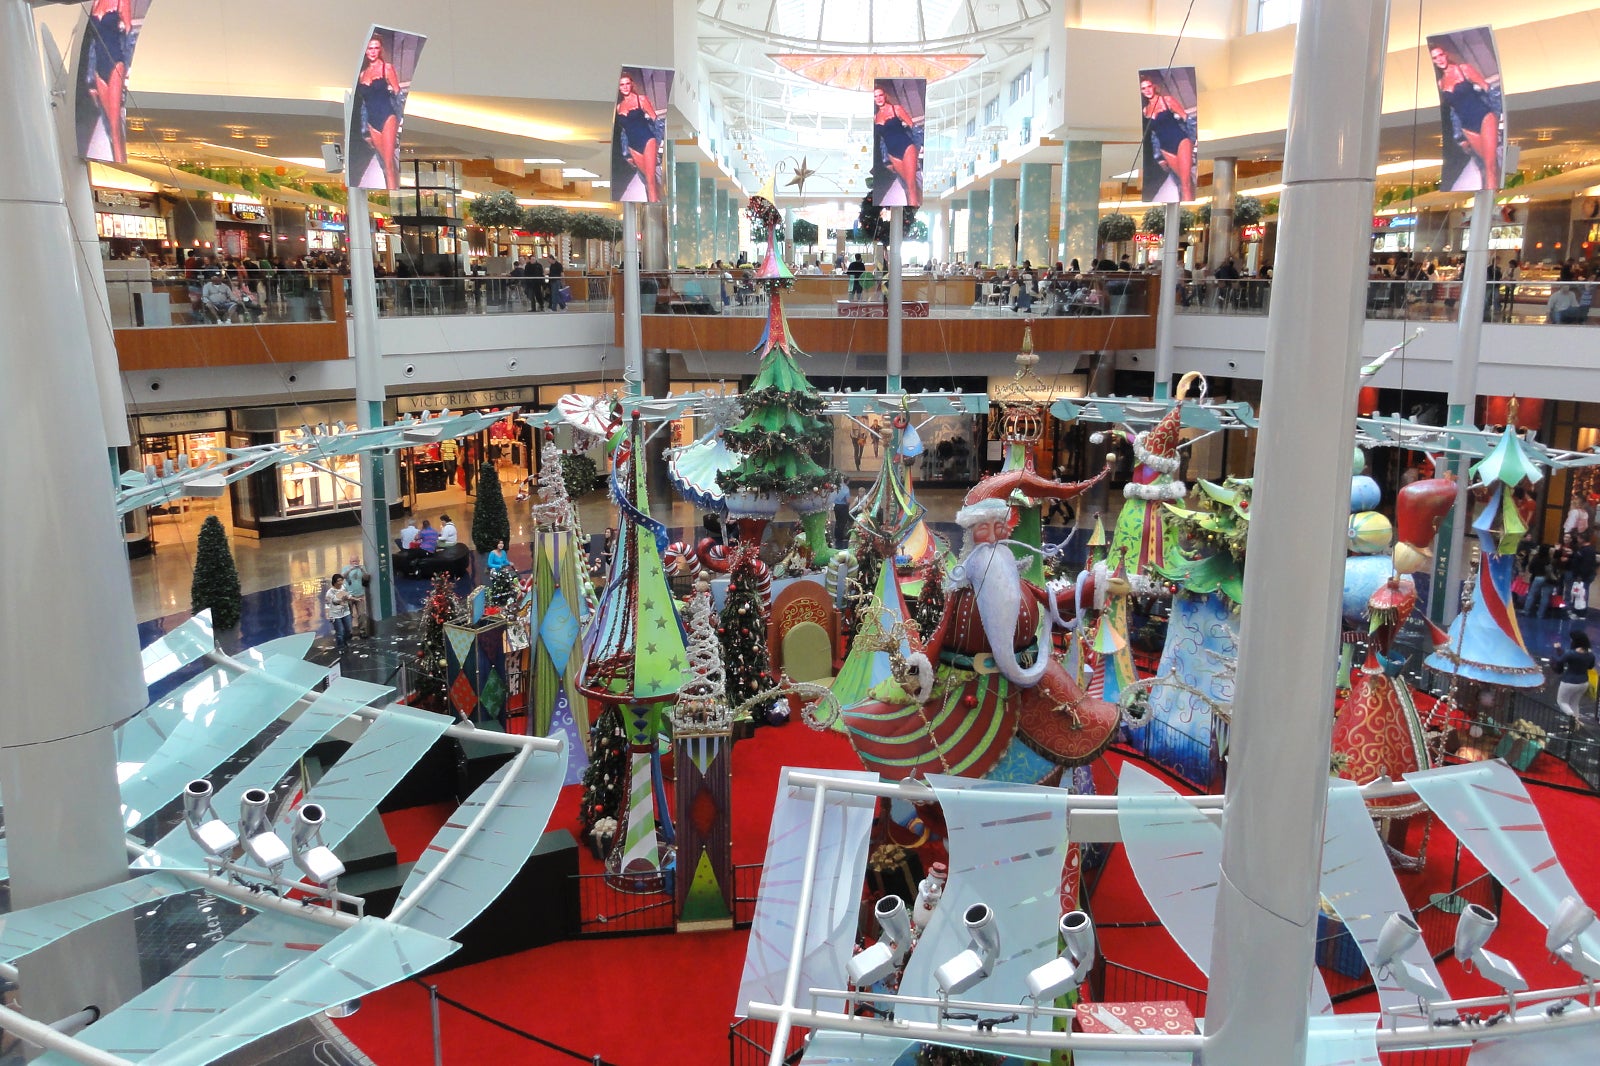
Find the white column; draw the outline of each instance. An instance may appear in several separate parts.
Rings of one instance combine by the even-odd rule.
[[[1207,262],[1213,270],[1221,265],[1232,252],[1236,162],[1235,158],[1223,157],[1215,160],[1213,166],[1213,197],[1209,233]]]
[[[643,356],[640,285],[639,233],[639,210],[636,202],[625,202],[623,222],[623,335],[624,375],[628,395],[638,396],[643,394]]]
[[[1208,1066],[1254,1066],[1305,1061],[1329,756],[1354,417],[1363,330],[1364,296],[1389,0],[1325,0],[1305,6],[1298,30],[1291,88],[1276,286],[1268,327],[1260,432],[1242,624],[1204,1059]]]
[[[1153,396],[1158,399],[1170,396],[1173,371],[1173,342],[1176,308],[1175,291],[1178,272],[1178,247],[1180,236],[1181,203],[1165,204],[1161,268],[1159,280],[1156,352]]]
[[[890,208],[890,228],[888,276],[886,391],[894,393],[902,390],[903,336],[903,274],[901,260],[902,256],[904,207],[894,206]]]
[[[358,427],[365,429],[383,426],[386,391],[382,371],[382,357],[378,340],[376,289],[368,195],[365,189],[349,189],[347,200],[347,221],[350,261],[350,288]],[[368,597],[370,619],[374,624],[395,614],[389,530],[389,501],[386,485],[388,455],[369,453],[360,455],[362,490],[361,519],[363,538],[370,556],[362,560],[370,578]]]
[[[1475,410],[1480,349],[1487,294],[1488,245],[1491,216],[1494,209],[1494,191],[1482,190],[1475,192],[1469,225],[1467,253],[1462,271],[1457,335],[1448,401],[1447,425],[1456,426],[1471,424]],[[1450,457],[1445,466],[1458,478],[1457,505],[1442,523],[1440,537],[1441,553],[1435,564],[1428,613],[1437,623],[1448,624],[1459,611],[1459,591],[1463,566],[1465,525],[1458,518],[1467,514],[1467,461],[1461,456]]]
[[[14,559],[0,583],[0,675],[7,683],[0,709],[0,790],[4,795],[12,906],[20,909],[118,882],[127,878],[112,728],[146,704],[130,582],[107,469],[108,437],[97,397],[96,373],[59,157],[46,98],[31,7],[27,0],[0,0],[0,214],[0,230],[28,252],[27,268],[9,272],[0,290],[0,393],[6,397],[7,417],[0,420],[0,495],[26,504],[34,519],[11,524],[7,546]],[[21,968],[28,1012],[46,1022],[94,1004],[109,1010],[138,989],[131,923],[111,924],[24,959]]]

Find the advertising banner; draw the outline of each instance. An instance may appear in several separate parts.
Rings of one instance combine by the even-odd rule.
[[[664,175],[665,114],[670,100],[674,70],[625,65],[620,72],[612,141],[611,198],[613,202],[660,203],[666,185]]]
[[[75,111],[78,147],[83,158],[107,162],[126,163],[126,86],[137,39],[152,0],[93,0],[80,42],[76,66],[77,84]]]
[[[1198,155],[1197,86],[1195,67],[1148,68],[1139,71],[1142,123],[1141,199],[1147,204],[1194,201]]]
[[[427,40],[424,36],[374,25],[365,41],[350,102],[345,145],[346,185],[351,188],[397,191],[399,187],[399,155],[405,103],[419,56]]]
[[[873,164],[871,196],[874,206],[921,206],[923,181],[922,168],[927,82],[924,78],[880,78],[875,80],[873,92],[874,115]]]
[[[1503,183],[1505,140],[1505,120],[1501,73],[1491,27],[1484,26],[1427,37],[1427,44],[1439,94],[1443,159],[1441,189],[1447,191],[1499,190]]]

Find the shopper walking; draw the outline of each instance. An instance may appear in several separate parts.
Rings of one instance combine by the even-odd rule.
[[[564,294],[564,268],[558,257],[552,255],[548,266],[549,310],[554,311],[563,311],[566,306],[566,300]]]
[[[336,573],[330,577],[330,586],[324,596],[325,616],[331,625],[337,649],[342,652],[348,644],[351,634],[351,616],[350,597],[344,586],[344,574]]]
[[[1596,661],[1587,633],[1581,629],[1572,631],[1569,637],[1571,649],[1563,653],[1561,644],[1556,642],[1555,649],[1560,655],[1553,665],[1559,672],[1557,703],[1562,713],[1568,717],[1571,725],[1581,728],[1589,728],[1594,725],[1593,702],[1588,693],[1590,671],[1595,669]]]
[[[351,613],[351,629],[356,636],[370,636],[368,623],[369,617],[367,610],[366,591],[368,577],[360,558],[356,557],[341,573],[344,579],[344,588],[348,596],[348,601]]]
[[[440,460],[443,462],[447,484],[455,480],[459,457],[459,444],[453,439],[446,439],[440,443]]]

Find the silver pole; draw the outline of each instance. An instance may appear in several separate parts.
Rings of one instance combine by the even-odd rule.
[[[443,1066],[444,1060],[442,1046],[442,1037],[438,991],[437,985],[428,985],[434,1061],[434,1066]]]
[[[1173,374],[1173,355],[1176,306],[1175,292],[1178,270],[1178,251],[1181,204],[1174,202],[1165,205],[1161,269],[1159,280],[1154,398],[1161,399],[1169,396]]]
[[[376,285],[368,194],[365,189],[349,189],[347,200],[347,221],[350,261],[350,298],[352,314],[358,427],[366,430],[384,425],[383,411],[386,395],[377,331]],[[388,453],[365,453],[360,456],[362,488],[361,517],[363,539],[371,548],[371,558],[365,560],[370,579],[368,599],[371,624],[393,616],[395,609],[389,533],[389,502],[386,486]]]
[[[1462,426],[1472,423],[1475,410],[1481,342],[1488,292],[1489,232],[1494,203],[1494,191],[1481,189],[1474,194],[1469,226],[1465,262],[1462,269],[1458,325],[1451,383],[1448,395],[1447,426]],[[1444,520],[1440,535],[1441,553],[1435,562],[1429,615],[1441,625],[1453,620],[1459,609],[1459,590],[1463,571],[1465,525],[1456,517],[1466,514],[1467,481],[1465,460],[1460,455],[1451,455],[1447,467],[1458,478],[1457,505]]]
[[[640,283],[639,232],[638,205],[633,202],[624,202],[623,210],[623,339],[626,391],[629,396],[643,396],[643,355]]]
[[[1223,817],[1224,832],[1204,1058],[1207,1066],[1252,1066],[1305,1059],[1331,734],[1329,694],[1333,692],[1352,458],[1351,440],[1364,324],[1364,301],[1389,0],[1326,0],[1305,6],[1298,30],[1291,87],[1276,285],[1290,288],[1275,295],[1269,318],[1252,525],[1254,540],[1246,579],[1235,704],[1235,728]]]
[[[787,1045],[794,1021],[800,969],[804,963],[809,912],[815,887],[816,866],[826,812],[828,787],[826,783],[818,783],[814,797],[808,839],[795,914],[793,935],[780,1012],[776,1020],[769,1066],[783,1066],[787,1055]]]
[[[890,230],[888,276],[886,391],[892,394],[902,391],[903,335],[903,276],[901,260],[904,207],[894,205],[890,210]]]

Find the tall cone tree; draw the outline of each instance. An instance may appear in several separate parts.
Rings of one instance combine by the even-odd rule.
[[[210,608],[214,628],[218,630],[232,629],[240,623],[242,611],[242,597],[240,581],[225,530],[217,516],[211,515],[203,523],[197,541],[196,559],[191,588],[191,609],[195,614]]]
[[[484,462],[479,469],[477,502],[475,507],[472,528],[472,536],[476,549],[483,554],[492,551],[500,540],[510,541],[509,518],[498,474],[492,463]]]

